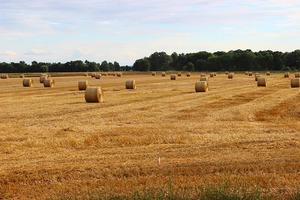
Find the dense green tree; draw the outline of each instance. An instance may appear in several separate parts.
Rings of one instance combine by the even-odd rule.
[[[150,70],[153,71],[164,71],[169,69],[172,62],[172,57],[168,55],[164,52],[156,52],[152,54],[151,54],[149,58],[149,63],[150,61],[151,66]]]
[[[149,71],[151,67],[151,65],[147,58],[142,58],[144,59],[140,59],[136,60],[134,64],[133,65],[133,70],[136,71]]]
[[[208,62],[209,61],[202,59],[200,59],[196,61],[195,66],[195,70],[198,71],[206,71],[207,70]]]
[[[108,63],[105,59],[101,64],[100,66],[100,70],[103,71],[110,71],[110,68]]]
[[[184,70],[187,71],[195,71],[195,67],[193,63],[192,62],[188,62],[186,65]]]
[[[295,51],[288,53],[285,54],[284,58],[285,62],[285,66],[287,66],[294,69],[300,70],[300,50],[295,50]]]
[[[114,67],[114,68],[116,71],[120,71],[121,69],[120,64],[118,62],[114,61],[114,65],[113,63]]]

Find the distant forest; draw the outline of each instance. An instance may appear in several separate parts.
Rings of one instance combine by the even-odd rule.
[[[100,64],[95,62],[77,60],[64,63],[50,63],[33,61],[30,65],[21,60],[19,63],[0,63],[0,73],[13,73],[36,72],[80,72],[103,71],[166,71],[170,70],[185,71],[259,71],[274,70],[278,71],[283,70],[300,70],[300,50],[296,50],[291,52],[284,52],[267,50],[265,51],[254,52],[250,50],[239,50],[241,49],[226,52],[218,51],[213,53],[202,51],[195,53],[179,54],[175,52],[170,55],[164,52],[156,52],[147,57],[136,60],[132,66],[120,66],[118,62],[110,62],[104,61]]]

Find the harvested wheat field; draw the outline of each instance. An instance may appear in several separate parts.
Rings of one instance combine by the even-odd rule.
[[[0,79],[1,122],[0,127],[0,198],[21,199],[53,199],[78,196],[94,193],[110,195],[127,195],[135,191],[142,191],[148,188],[164,188],[171,183],[174,191],[193,191],[195,187],[226,182],[233,187],[244,185],[251,190],[258,188],[263,193],[283,199],[300,191],[300,88],[291,88],[290,79],[278,73],[267,77],[267,87],[258,87],[253,77],[240,73],[234,75],[234,79],[229,79],[224,73],[209,79],[209,92],[195,93],[195,83],[200,79],[200,74],[191,74],[191,77],[181,76],[174,81],[168,76],[152,76],[148,74],[125,74],[121,77],[113,76],[102,76],[100,80],[85,76],[52,77],[55,82],[55,88],[45,88],[39,81],[39,77],[32,77],[35,84],[31,87],[23,87],[21,78]],[[88,80],[89,86],[102,86],[104,103],[85,103],[85,91],[78,91],[78,81]],[[137,86],[137,90],[126,90],[124,82],[134,78]]]

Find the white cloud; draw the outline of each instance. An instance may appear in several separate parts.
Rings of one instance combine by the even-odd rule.
[[[9,50],[5,50],[2,54],[2,55],[15,57],[16,55],[17,57],[17,52]]]
[[[27,53],[26,51],[25,55],[46,55],[47,54],[46,51],[38,49],[32,48],[34,49],[30,49]]]

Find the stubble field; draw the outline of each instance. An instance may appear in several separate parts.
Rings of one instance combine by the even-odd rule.
[[[290,78],[283,78],[283,74],[272,74],[267,77],[267,87],[258,87],[253,77],[237,73],[231,81],[223,73],[209,79],[209,91],[205,93],[195,93],[195,82],[199,80],[200,74],[194,74],[189,78],[184,75],[173,82],[168,76],[145,74],[125,74],[121,77],[109,76],[98,79],[83,76],[55,77],[55,88],[44,88],[38,77],[34,77],[34,86],[30,88],[23,87],[21,78],[0,79],[0,198],[23,199],[41,199],[80,195],[90,193],[127,195],[134,191],[141,191],[147,188],[161,188],[171,183],[174,190],[188,190],[195,187],[226,182],[233,186],[246,185],[250,188],[259,188],[263,193],[272,194],[281,199],[299,191],[300,185],[300,93],[298,88],[290,88]],[[79,91],[77,85],[79,80],[88,80],[91,86],[101,86],[104,93],[104,103],[85,103],[84,91]],[[136,79],[137,90],[125,90],[125,80]]]

